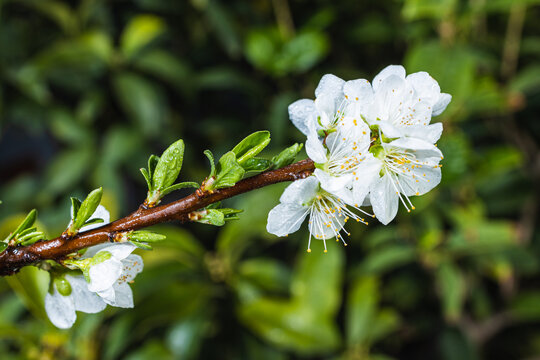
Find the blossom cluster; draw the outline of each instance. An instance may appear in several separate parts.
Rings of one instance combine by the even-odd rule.
[[[323,240],[326,253],[326,240],[333,238],[346,244],[343,234],[350,235],[345,229],[345,223],[350,219],[367,224],[366,216],[375,217],[385,225],[395,218],[400,202],[408,212],[415,209],[410,197],[424,195],[440,183],[441,177],[440,161],[444,157],[435,144],[442,134],[442,123],[431,124],[432,117],[441,114],[450,102],[451,96],[441,91],[437,81],[424,71],[407,75],[403,66],[391,65],[382,70],[371,83],[364,79],[345,81],[331,74],[324,75],[315,91],[315,100],[305,99],[298,100],[289,106],[289,114],[292,122],[306,137],[306,152],[316,165],[312,176],[293,182],[284,192],[278,205],[271,210],[268,217],[267,230],[278,236],[285,236],[298,230],[305,219],[309,215],[309,253],[312,238]],[[363,210],[362,206],[371,206],[373,215]]]
[[[136,247],[130,243],[116,243],[114,244],[104,244],[91,247],[77,260],[65,260],[64,265],[74,269],[68,272],[62,271],[58,273],[51,271],[51,280],[50,289],[45,298],[45,309],[49,318],[54,325],[63,329],[70,328],[76,320],[76,311],[88,313],[97,313],[103,311],[108,304],[115,307],[130,308],[134,307],[132,291],[128,283],[133,281],[137,274],[143,270],[143,261],[141,257],[132,253]],[[93,215],[94,218],[101,218],[106,224],[109,220],[109,213],[101,204]],[[80,230],[89,230],[100,225],[87,225]]]

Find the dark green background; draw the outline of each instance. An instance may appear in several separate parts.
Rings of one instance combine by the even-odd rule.
[[[276,204],[284,185],[270,186],[226,203],[246,210],[238,221],[219,229],[200,224],[160,226],[169,239],[152,252],[144,253],[145,269],[133,286],[137,306],[131,310],[111,308],[98,315],[81,314],[71,331],[59,331],[47,322],[41,303],[49,278],[32,267],[0,282],[0,358],[5,359],[367,359],[532,359],[540,353],[540,238],[536,230],[540,165],[538,147],[540,99],[540,11],[537,0],[406,0],[362,1],[254,0],[164,0],[108,1],[0,0],[0,230],[3,237],[31,207],[39,210],[40,227],[51,237],[58,236],[69,220],[70,195],[81,197],[95,187],[104,186],[104,202],[115,219],[134,210],[145,197],[144,181],[138,172],[150,153],[159,153],[178,137],[186,141],[186,156],[180,181],[201,181],[209,170],[202,151],[209,147],[218,157],[253,130],[270,129],[273,140],[265,155],[272,156],[285,146],[306,140],[289,122],[286,107],[297,98],[311,97],[322,74],[333,73],[346,79],[371,78],[388,64],[404,64],[409,72],[427,70],[454,99],[446,111],[434,120],[443,122],[445,130],[438,145],[444,153],[442,184],[425,196],[412,199],[417,209],[408,215],[403,209],[389,226],[352,224],[348,248],[332,243],[324,256],[319,241],[308,256],[306,229],[281,240],[265,232],[266,213]]]

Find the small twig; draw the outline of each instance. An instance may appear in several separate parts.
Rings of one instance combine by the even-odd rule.
[[[70,238],[60,237],[47,241],[41,241],[26,247],[20,246],[10,247],[0,255],[0,275],[4,276],[13,274],[23,267],[44,260],[54,260],[59,261],[81,249],[109,241],[112,235],[119,232],[130,231],[173,220],[189,221],[189,213],[207,206],[213,203],[262,187],[281,182],[297,180],[308,176],[314,171],[314,163],[308,159],[293,164],[280,169],[265,172],[238,182],[234,187],[216,190],[211,193],[200,194],[196,192],[172,203],[147,209],[141,207],[130,215],[95,229],[80,233]]]

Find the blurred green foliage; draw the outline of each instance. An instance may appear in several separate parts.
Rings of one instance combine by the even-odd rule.
[[[160,226],[169,239],[144,254],[145,270],[134,283],[136,306],[133,310],[110,309],[98,315],[81,314],[73,330],[60,332],[47,322],[42,303],[49,276],[34,268],[25,268],[20,274],[0,280],[0,353],[2,359],[343,359],[531,359],[540,352],[540,239],[537,229],[539,197],[540,26],[538,0],[391,0],[374,2],[283,0],[228,1],[218,0],[167,1],[163,0],[102,1],[94,0],[0,0],[0,214],[0,237],[17,224],[31,207],[40,208],[39,228],[52,237],[62,232],[69,221],[69,196],[83,197],[93,188],[104,186],[103,202],[110,210],[113,219],[135,209],[146,197],[145,183],[138,171],[150,153],[159,153],[180,137],[186,142],[183,179],[200,182],[209,170],[202,150],[210,148],[218,158],[253,130],[268,129],[273,134],[267,156],[303,138],[288,120],[286,105],[300,97],[311,97],[321,75],[330,72],[347,79],[371,77],[388,64],[403,63],[409,72],[426,70],[439,81],[443,91],[454,95],[451,105],[436,121],[443,121],[445,130],[439,146],[445,155],[442,184],[428,195],[415,199],[416,212],[401,212],[391,225],[353,226],[348,248],[332,243],[326,255],[319,246],[306,255],[307,231],[280,240],[264,231],[268,210],[276,204],[284,184],[262,189],[226,203],[245,210],[239,220],[219,229],[198,224]]]

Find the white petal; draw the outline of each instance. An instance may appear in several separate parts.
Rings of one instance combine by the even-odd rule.
[[[375,158],[370,154],[370,156],[361,162],[360,167],[356,170],[358,181],[355,176],[353,183],[353,196],[354,204],[363,205],[366,198],[373,183],[379,179],[380,175],[380,171],[382,166],[382,162],[379,159]]]
[[[378,90],[379,85],[388,77],[393,75],[405,80],[405,76],[406,72],[403,66],[399,65],[391,65],[384,68],[378,75],[377,74],[373,80],[372,85],[374,90]]]
[[[441,169],[437,166],[432,166],[424,165],[421,167],[409,168],[410,172],[408,172],[409,176],[401,175],[398,178],[404,193],[406,196],[422,195],[430,191],[440,183],[441,179]],[[424,159],[417,159],[421,161]],[[409,175],[415,175],[413,177]]]
[[[108,304],[115,307],[126,308],[133,308],[134,306],[133,295],[132,291],[130,287],[127,283],[120,284],[114,284],[114,291],[115,295],[114,300],[105,300]]]
[[[418,73],[409,74],[406,79],[413,87],[417,94],[421,98],[429,98],[438,99],[440,92],[440,88],[436,80],[431,77],[427,72],[416,72]]]
[[[48,316],[51,322],[57,327],[63,329],[67,329],[71,327],[76,320],[76,315],[74,303],[72,296],[62,296],[57,290],[55,286],[54,288],[53,294],[47,293],[45,299],[45,309]]]
[[[316,99],[323,94],[332,94],[333,97],[337,97],[342,91],[345,81],[338,77],[332,74],[325,74],[321,79],[315,91]]]
[[[439,139],[443,131],[443,127],[442,123],[435,123],[427,126],[421,125],[412,125],[404,127],[401,130],[405,136],[416,138],[428,142],[432,144],[436,143]]]
[[[349,101],[356,102],[356,101],[363,102],[371,101],[373,96],[373,90],[371,85],[368,80],[361,79],[354,80],[348,81],[344,84],[343,89],[344,94],[346,95]]]
[[[73,297],[74,302],[75,310],[80,311],[87,313],[96,313],[100,312],[104,310],[106,306],[105,302],[95,293],[88,290],[88,284],[85,279],[84,276],[80,275],[74,276],[70,275],[66,275],[66,279],[71,284],[72,292],[71,296]]]
[[[104,249],[102,249],[102,251],[106,251],[110,253],[115,259],[120,260],[124,259],[125,258],[131,254],[137,247],[134,245],[130,243],[115,243]]]
[[[285,203],[290,203],[300,205],[309,201],[316,197],[319,186],[319,182],[314,176],[310,176],[304,179],[300,179],[293,182],[286,188],[280,198],[280,202]]]
[[[388,144],[385,144],[385,146],[396,147],[404,149],[414,150],[417,158],[432,158],[430,157],[440,158],[442,155],[442,153],[436,146],[429,142],[415,138],[408,138],[406,137],[395,140]]]
[[[133,254],[122,260],[123,268],[122,274],[118,281],[121,282],[130,282],[134,280],[138,273],[142,272],[144,265],[142,257],[138,255]]]
[[[341,95],[329,94],[324,93],[315,99],[314,104],[317,114],[321,118],[318,120],[323,128],[328,128],[334,121],[335,116],[336,118],[338,108],[342,99]],[[318,125],[317,121],[316,119],[314,124]]]
[[[117,280],[120,276],[122,272],[123,266],[121,261],[114,258],[111,258],[98,264],[91,266],[89,270],[90,284],[89,282],[88,288],[90,291],[95,292],[103,291],[111,287]]]
[[[398,138],[402,136],[403,136],[403,134],[402,130],[394,126],[390,123],[385,121],[381,121],[379,122],[375,122],[375,124],[379,125],[381,131],[384,136],[388,138]]]
[[[96,255],[98,252],[103,250],[111,246],[111,243],[103,243],[87,248],[87,249],[83,256],[81,258],[83,259],[90,258]]]
[[[115,300],[115,291],[113,287],[114,285],[102,291],[97,292],[96,294],[100,296],[105,303],[109,304]]]
[[[345,203],[352,204],[353,200],[351,188],[352,182],[352,174],[345,174],[339,177],[333,176],[324,171],[320,169],[315,169],[314,173],[315,177],[319,180],[321,187],[328,192],[342,199]]]
[[[312,132],[307,136],[306,147],[306,152],[309,158],[316,163],[326,163],[328,159],[326,155],[327,151],[322,142],[317,135]]]
[[[301,99],[289,105],[288,110],[290,119],[295,126],[305,135],[307,135],[309,127],[308,123],[316,121],[316,111],[314,101],[309,99]]]
[[[85,226],[81,227],[80,231],[85,231],[93,229],[101,226],[110,222],[110,215],[109,213],[104,206],[100,205],[96,208],[96,210],[95,211],[90,218],[90,219],[99,218],[104,220],[104,222]]]
[[[399,198],[391,178],[387,173],[380,180],[376,181],[372,187],[370,193],[370,199],[374,213],[378,220],[385,225],[395,218],[398,208],[398,204]]]
[[[440,115],[446,108],[447,106],[450,102],[452,98],[452,96],[446,93],[442,93],[440,96],[438,101],[433,105],[432,114],[434,116]]]
[[[273,208],[268,214],[267,231],[277,236],[285,236],[298,230],[302,224],[308,212],[308,208],[298,204],[282,203]]]

